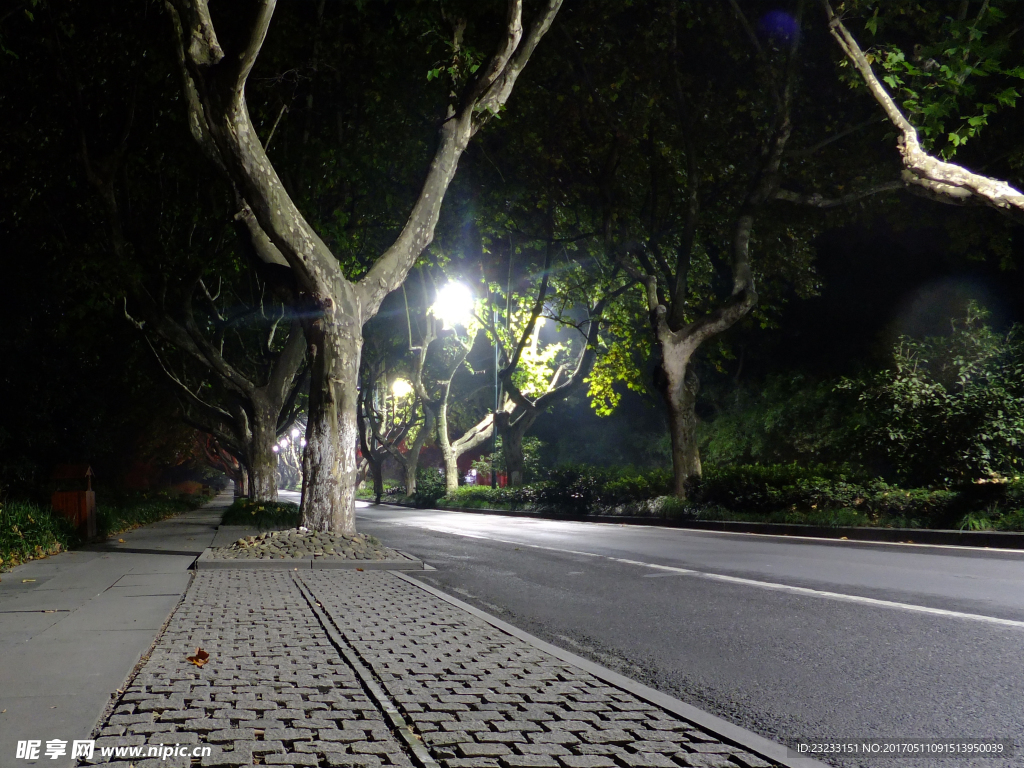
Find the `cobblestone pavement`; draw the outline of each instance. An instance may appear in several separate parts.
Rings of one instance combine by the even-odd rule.
[[[390,573],[336,573],[312,572],[295,575],[315,597],[348,642],[372,671],[428,746],[434,758],[447,768],[676,768],[683,766],[714,768],[761,768],[772,765],[739,748],[725,744],[692,725],[510,635]]]
[[[361,560],[410,560],[409,556],[382,545],[377,539],[362,534],[346,535],[298,529],[289,529],[281,531],[266,532],[242,536],[229,546],[215,547],[210,550],[210,559],[270,559],[311,558]]]
[[[224,570],[199,572],[150,656],[102,724],[93,760],[81,765],[106,762],[120,768],[171,768],[262,765],[374,768],[422,766],[450,768],[764,768],[771,764],[522,641],[388,572],[312,572]],[[210,746],[213,753],[197,759],[189,756],[145,757],[145,750],[156,744]],[[103,757],[104,747],[143,747],[142,758]],[[210,653],[210,661],[200,669],[185,660],[198,646]]]
[[[289,572],[214,571],[198,573],[151,655],[103,725],[92,762],[105,762],[120,768],[175,768],[194,765],[211,766],[270,765],[369,768],[412,765],[381,713],[327,637]],[[126,760],[100,757],[103,747],[161,744],[210,744],[213,754],[196,761],[183,757]],[[210,661],[200,669],[184,660],[198,646],[210,653]]]

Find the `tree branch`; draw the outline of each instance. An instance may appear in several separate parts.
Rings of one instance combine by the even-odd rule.
[[[987,205],[1020,223],[1024,223],[1024,195],[1006,182],[971,172],[959,165],[942,161],[927,154],[921,147],[917,131],[902,113],[876,76],[854,37],[835,14],[828,0],[822,0],[829,23],[830,32],[848,59],[861,75],[869,91],[901,134],[898,144],[905,170],[904,181],[923,187],[932,193],[960,199],[968,195],[977,196]]]
[[[772,199],[818,208],[830,208],[845,205],[876,194],[893,191],[903,190],[907,189],[907,183],[901,180],[884,182],[871,187],[849,193],[836,198],[826,198],[818,193],[805,195],[777,188],[773,194]]]

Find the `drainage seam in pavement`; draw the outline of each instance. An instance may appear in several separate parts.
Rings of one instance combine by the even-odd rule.
[[[386,692],[385,688],[365,663],[354,647],[349,643],[342,630],[338,628],[309,587],[300,580],[296,575],[292,573],[292,579],[324,630],[329,640],[353,671],[367,694],[378,706],[392,726],[396,734],[400,737],[422,768],[440,768],[439,764],[432,758],[421,737],[402,715],[400,707]]]

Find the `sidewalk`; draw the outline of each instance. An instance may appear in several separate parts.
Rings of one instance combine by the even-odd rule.
[[[189,568],[197,555],[211,543],[224,508],[232,502],[231,494],[223,494],[205,507],[80,549],[22,565],[0,576],[0,711],[0,766],[41,764],[59,766],[71,764],[65,760],[14,761],[16,741],[28,739],[86,739],[121,685],[149,647],[189,585]]]

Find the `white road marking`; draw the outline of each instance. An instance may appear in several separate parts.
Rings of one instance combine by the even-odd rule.
[[[660,575],[681,575],[801,595],[901,610],[945,617],[962,619],[1016,628],[1024,628],[1024,621],[1000,618],[917,605],[777,583],[743,578],[598,554],[522,542],[475,533],[469,533],[453,528],[430,524],[390,520],[394,524],[415,527],[450,534],[549,551],[580,556],[597,557],[620,563],[669,572]]]

